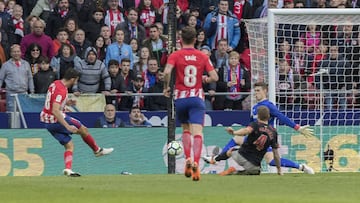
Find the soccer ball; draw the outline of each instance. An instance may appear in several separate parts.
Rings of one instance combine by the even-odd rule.
[[[180,142],[178,141],[171,141],[167,146],[168,154],[172,156],[180,155],[182,153],[183,149],[183,148]]]

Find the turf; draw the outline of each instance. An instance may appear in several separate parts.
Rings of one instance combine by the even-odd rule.
[[[286,174],[280,177],[274,174],[263,174],[259,176],[231,176],[221,177],[217,175],[202,175],[200,182],[194,182],[182,175],[145,175],[85,176],[77,178],[72,178],[59,176],[49,177],[0,177],[0,203],[24,202],[29,203],[83,203],[144,203],[148,202],[161,203],[206,203],[214,202],[218,203],[235,202],[267,203],[271,202],[282,203],[343,203],[360,201],[360,173],[325,173],[316,175],[296,174]]]

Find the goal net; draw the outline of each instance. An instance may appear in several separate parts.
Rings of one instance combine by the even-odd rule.
[[[360,163],[359,127],[360,121],[360,72],[360,10],[356,9],[273,9],[268,12],[268,18],[246,20],[246,28],[248,33],[251,57],[251,65],[252,83],[263,81],[269,83],[269,99],[273,101],[283,113],[300,125],[312,125],[317,135],[312,138],[305,138],[297,132],[281,123],[277,123],[277,128],[279,132],[281,145],[280,152],[282,157],[301,163],[305,163],[312,167],[316,172],[327,171],[360,171]],[[272,170],[264,164],[265,169]],[[293,172],[298,170],[284,169]]]

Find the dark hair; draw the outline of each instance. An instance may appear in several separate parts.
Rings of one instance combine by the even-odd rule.
[[[129,111],[130,114],[132,111],[132,110],[137,109],[141,110],[141,108],[140,107],[136,105],[137,106],[132,106]]]
[[[121,65],[123,62],[127,62],[131,63],[130,59],[128,58],[124,58],[121,60]]]
[[[40,44],[33,42],[35,43],[31,43],[28,47],[25,52],[25,59],[30,63],[32,63],[33,58],[31,54],[31,52],[34,48],[38,48],[39,50],[39,54],[40,54],[39,56],[43,55],[42,54],[42,46],[41,48]]]
[[[263,106],[259,106],[257,109],[257,113],[258,119],[264,121],[268,121],[270,117],[270,112],[268,108],[269,107]]]
[[[117,60],[113,59],[111,59],[108,63],[108,67],[111,67],[109,66],[114,65],[119,66],[119,62]]]
[[[189,44],[193,43],[196,38],[197,34],[196,30],[195,29],[195,28],[188,26],[184,26],[186,27],[182,28],[181,37],[184,43],[185,44]]]
[[[68,30],[64,27],[62,27],[57,30],[57,34],[55,35],[57,35],[61,32],[66,32],[69,36]]]
[[[74,53],[75,53],[73,48],[70,44],[64,43],[62,43],[60,49],[59,47],[58,56],[60,56],[64,54],[62,53],[63,51],[64,46],[65,47],[69,47],[70,49],[70,56],[74,55]]]
[[[50,62],[49,58],[46,56],[40,56],[38,60],[38,63],[42,63],[45,62],[43,63],[49,64]]]
[[[80,72],[76,70],[73,68],[68,68],[65,72],[64,77],[63,75],[63,79],[68,80],[75,78],[79,78],[80,76]]]

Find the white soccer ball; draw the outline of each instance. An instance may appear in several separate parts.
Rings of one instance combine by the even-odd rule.
[[[182,153],[183,149],[183,148],[180,142],[175,140],[173,142],[172,140],[169,144],[168,142],[168,149],[167,147],[168,153],[169,155],[173,156],[180,155]]]

